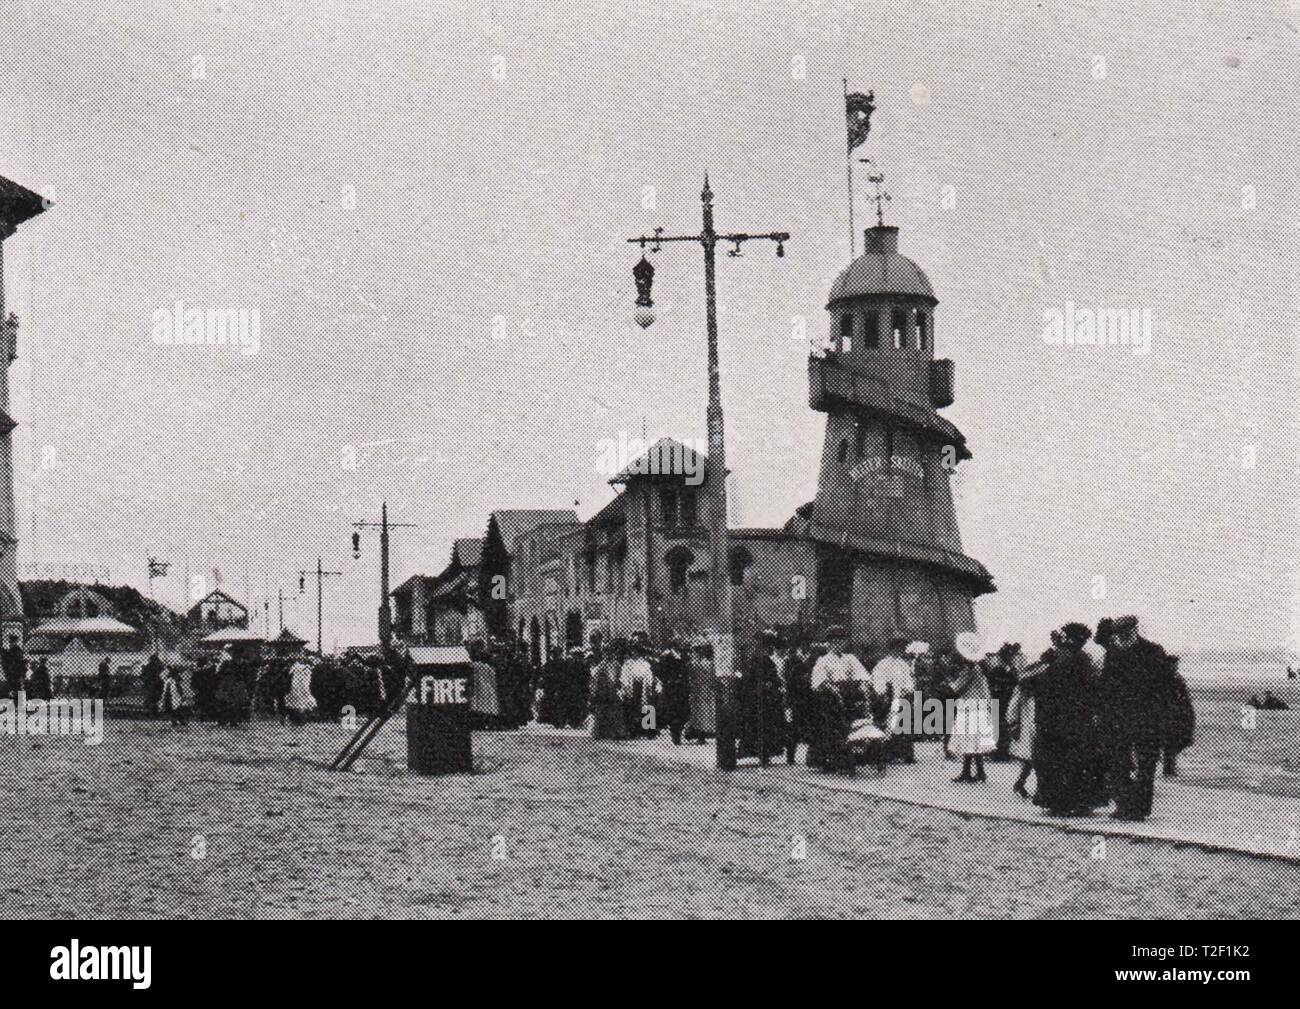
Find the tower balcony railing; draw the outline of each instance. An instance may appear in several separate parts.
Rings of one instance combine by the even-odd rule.
[[[811,355],[809,359],[809,402],[813,409],[823,412],[839,409],[851,409],[885,417],[931,435],[958,448],[960,458],[970,458],[964,437],[954,424],[935,412],[931,405],[918,403],[894,394],[886,381],[879,376],[859,371],[843,363],[833,351]]]

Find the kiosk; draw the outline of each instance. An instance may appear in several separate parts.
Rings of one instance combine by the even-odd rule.
[[[473,772],[471,701],[474,694],[475,671],[465,648],[458,646],[436,647],[416,647],[409,650],[414,670],[414,684],[407,710],[408,766],[413,773],[431,775]]]

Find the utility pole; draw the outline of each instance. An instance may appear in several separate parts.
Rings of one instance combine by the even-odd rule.
[[[342,576],[343,572],[323,570],[323,560],[319,557],[315,572],[299,570],[300,584],[299,595],[305,590],[305,580],[308,575],[315,574],[317,590],[317,644],[318,654],[323,654],[323,581],[325,577],[334,576]]]
[[[417,528],[413,523],[390,523],[388,519],[386,500],[381,507],[381,522],[377,523],[363,521],[353,522],[353,553],[354,559],[360,559],[360,530],[367,528],[380,528],[381,569],[381,598],[378,614],[378,629],[380,645],[386,650],[390,646],[392,621],[389,600],[389,530],[396,528]]]
[[[756,240],[775,241],[777,257],[784,257],[784,243],[791,239],[788,232],[772,232],[764,234],[717,233],[714,226],[713,195],[706,171],[702,193],[703,227],[698,235],[669,236],[657,227],[652,236],[643,235],[626,241],[640,245],[643,255],[633,272],[638,286],[638,306],[647,311],[638,313],[637,321],[645,327],[652,321],[650,289],[654,271],[644,254],[648,244],[652,254],[660,251],[663,242],[687,242],[702,245],[704,254],[709,403],[707,413],[709,452],[708,468],[712,500],[709,510],[710,574],[716,610],[714,629],[715,672],[718,676],[717,766],[728,771],[736,766],[734,722],[736,710],[735,646],[729,556],[729,534],[727,521],[725,433],[721,399],[716,296],[716,247],[719,242],[733,244],[727,255],[738,259],[744,242]]]

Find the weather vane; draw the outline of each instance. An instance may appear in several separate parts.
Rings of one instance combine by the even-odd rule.
[[[883,190],[884,174],[876,170],[868,176],[868,181],[875,185],[875,196],[869,196],[868,199],[876,204],[878,226],[883,226],[883,203],[891,199],[890,195]],[[875,164],[870,158],[858,159],[863,163],[875,169]]]

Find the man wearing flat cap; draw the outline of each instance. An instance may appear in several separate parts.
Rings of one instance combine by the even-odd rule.
[[[1152,808],[1155,771],[1163,747],[1177,732],[1179,720],[1176,662],[1161,646],[1140,636],[1136,617],[1126,616],[1114,619],[1100,679],[1101,713],[1104,737],[1108,746],[1107,784],[1116,804],[1115,819],[1138,821],[1146,819]]]

